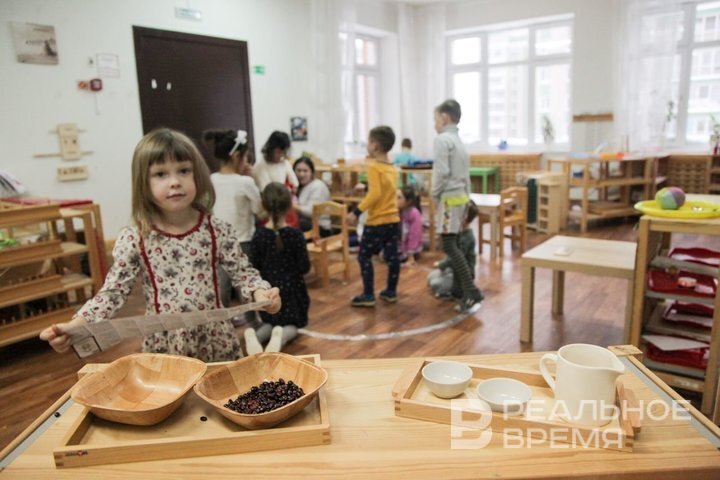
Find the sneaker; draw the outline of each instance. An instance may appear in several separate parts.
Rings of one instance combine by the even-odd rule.
[[[375,307],[375,299],[374,295],[361,294],[354,297],[351,302],[351,306],[356,307]]]
[[[455,310],[459,312],[471,314],[477,312],[480,308],[483,298],[482,294],[478,297],[474,298],[472,297],[463,299],[459,301],[458,305],[456,305]]]
[[[396,303],[397,301],[397,295],[395,292],[391,292],[387,290],[384,290],[380,292],[379,297],[385,301],[389,303]]]

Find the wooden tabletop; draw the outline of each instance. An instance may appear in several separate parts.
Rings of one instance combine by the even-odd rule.
[[[556,235],[545,242],[524,253],[521,260],[524,265],[528,263],[536,267],[565,269],[572,266],[571,270],[589,274],[612,276],[624,278],[632,278],[635,266],[636,243],[632,242],[585,238]]]
[[[145,479],[226,478],[315,479],[319,478],[368,479],[404,479],[528,478],[699,479],[720,478],[720,452],[684,419],[660,418],[663,409],[658,402],[653,408],[655,417],[643,419],[642,430],[632,453],[593,448],[574,448],[562,443],[552,445],[535,443],[521,448],[503,448],[504,435],[494,433],[488,447],[472,449],[451,449],[450,426],[395,416],[391,388],[405,368],[416,364],[417,358],[324,361],[330,379],[325,387],[330,411],[331,444],[289,449],[162,461],[128,463],[102,466],[55,469],[52,451],[81,411],[81,406],[73,405],[1,474],[3,479],[19,478],[115,479],[141,478]],[[474,363],[536,372],[541,353],[510,354],[456,357]],[[660,401],[658,396],[635,374],[627,373],[620,378],[633,391],[640,402]]]

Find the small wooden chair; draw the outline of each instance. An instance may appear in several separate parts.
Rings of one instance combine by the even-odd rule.
[[[347,212],[347,206],[331,201],[315,204],[313,208],[312,223],[312,230],[305,232],[305,238],[312,241],[307,244],[307,249],[316,274],[321,278],[322,286],[328,287],[330,275],[343,271],[345,282],[349,281],[350,266],[349,241],[348,227],[346,222]],[[320,238],[320,218],[324,216],[330,216],[333,229],[339,229],[339,233],[324,238]]]
[[[500,191],[500,205],[498,218],[499,246],[499,255],[501,258],[504,254],[504,238],[511,238],[511,249],[515,241],[518,241],[520,253],[524,253],[526,246],[526,232],[528,200],[528,191],[526,187],[511,187]],[[478,235],[479,253],[482,253],[482,249],[483,243],[491,244],[496,239],[483,239],[483,225],[491,221],[489,216],[481,213],[478,217]],[[504,228],[509,226],[511,229],[507,235]]]

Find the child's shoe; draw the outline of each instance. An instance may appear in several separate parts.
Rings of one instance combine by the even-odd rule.
[[[462,299],[455,308],[456,311],[463,313],[471,314],[475,313],[480,309],[483,298],[482,294],[478,297],[471,297]]]
[[[387,290],[384,290],[379,293],[379,297],[385,301],[389,303],[396,303],[397,301],[397,296],[396,292],[391,292]]]
[[[265,352],[280,352],[282,347],[283,326],[274,326],[271,333],[270,339],[265,349]]]
[[[354,297],[351,302],[351,306],[356,307],[375,307],[375,299],[374,295],[361,294]]]

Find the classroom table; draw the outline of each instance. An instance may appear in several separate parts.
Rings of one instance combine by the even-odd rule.
[[[605,276],[623,279],[628,281],[626,303],[624,333],[624,342],[629,343],[634,285],[634,277],[636,246],[635,242],[616,241],[556,235],[545,242],[524,253],[521,258],[522,280],[520,340],[524,342],[531,342],[533,334],[533,315],[535,268],[547,268],[553,270],[552,299],[552,314],[563,315],[564,287],[564,276],[567,271],[600,276]]]
[[[498,253],[499,241],[504,241],[503,232],[499,232],[499,225],[500,203],[501,199],[500,194],[481,194],[471,193],[470,198],[478,208],[478,212],[489,216],[490,220],[491,233],[490,254],[491,260],[498,258]],[[478,223],[478,247],[480,244],[482,223]]]
[[[493,193],[500,193],[500,171],[498,166],[488,166],[486,167],[470,167],[469,172],[472,187],[474,192],[475,188],[475,179],[479,177],[482,183],[482,191],[477,193],[491,193],[488,188],[488,178],[493,176],[494,182]]]
[[[48,409],[39,420],[47,419],[50,423],[44,431],[30,433],[24,451],[11,453],[12,460],[0,459],[3,479],[100,479],[107,480],[135,478],[154,479],[226,478],[317,479],[329,478],[358,479],[462,479],[499,478],[512,479],[603,478],[642,480],[720,478],[720,431],[692,407],[681,407],[674,403],[681,398],[630,354],[638,351],[632,346],[612,347],[628,370],[620,378],[626,387],[632,389],[641,405],[652,405],[654,415],[642,419],[642,428],[631,452],[538,441],[519,447],[518,436],[507,447],[509,437],[494,431],[487,445],[468,448],[453,448],[450,425],[395,416],[392,388],[405,370],[418,364],[418,358],[329,360],[322,363],[330,376],[325,388],[329,412],[330,444],[223,455],[56,469],[52,452],[83,408],[69,400],[61,405],[62,416],[56,419],[53,414],[58,407]],[[472,363],[537,373],[541,352],[474,355],[446,358]],[[682,409],[679,415],[657,415],[671,404]]]

